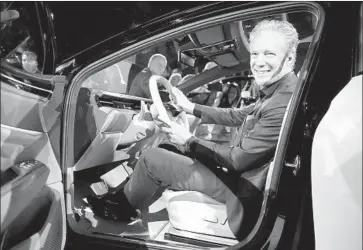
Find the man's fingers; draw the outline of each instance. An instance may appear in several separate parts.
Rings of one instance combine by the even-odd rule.
[[[168,127],[161,127],[160,130],[166,133],[171,133],[172,131],[172,129]]]
[[[178,144],[178,141],[176,140],[176,136],[172,134],[168,134],[168,137],[170,141],[171,142],[175,144]]]
[[[173,139],[174,138],[169,136],[169,139],[171,143],[176,144],[177,144],[175,140]]]

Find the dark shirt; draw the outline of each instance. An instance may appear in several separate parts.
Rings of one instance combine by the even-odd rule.
[[[151,98],[151,96],[149,88],[149,80],[152,75],[152,74],[149,68],[145,68],[139,73],[138,73],[133,81],[128,94],[131,95],[146,98]]]
[[[291,73],[285,76],[281,79],[261,91],[261,99],[254,104],[241,109],[227,109],[209,107],[196,104],[193,112],[195,116],[200,117],[203,123],[216,124],[239,127],[238,132],[231,145],[223,145],[193,137],[187,143],[187,150],[198,159],[213,159],[217,166],[220,166],[240,173],[260,167],[270,161],[274,154],[286,109],[290,99],[296,86],[297,78],[295,74]]]

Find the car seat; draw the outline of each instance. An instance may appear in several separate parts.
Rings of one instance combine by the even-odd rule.
[[[166,202],[166,206],[169,216],[169,220],[172,228],[176,229],[182,232],[192,232],[202,236],[206,235],[216,237],[220,239],[235,239],[235,237],[231,231],[227,222],[227,212],[226,205],[217,201],[202,193],[194,191],[173,191],[168,189],[163,192],[163,198]],[[271,161],[260,167],[243,173],[241,177],[248,181],[259,190],[263,192],[268,178],[266,177],[271,175],[272,168],[270,169],[273,159]],[[284,125],[288,111],[286,111],[284,117],[282,124],[281,131],[283,130]],[[291,104],[291,98],[286,110],[288,110]],[[242,224],[242,227],[246,226],[251,227],[251,225]]]
[[[162,195],[162,199],[166,202],[166,206],[169,216],[169,220],[172,228],[182,231],[191,232],[199,234],[222,238],[235,239],[235,237],[230,228],[227,221],[227,212],[226,205],[200,192],[194,191],[174,191],[167,188]],[[243,173],[242,177],[252,183],[255,187],[261,191],[264,189],[266,179],[270,164],[270,162],[259,168]]]

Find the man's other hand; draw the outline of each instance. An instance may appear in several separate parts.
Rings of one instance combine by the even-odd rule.
[[[171,100],[173,100],[178,107],[190,114],[193,114],[193,110],[195,106],[195,104],[189,101],[187,97],[184,94],[184,93],[177,88],[175,87],[174,86],[171,90],[170,96]]]
[[[184,145],[185,145],[188,140],[189,139],[193,136],[192,135],[188,129],[182,125],[179,124],[173,121],[161,127],[161,130],[167,134],[171,142],[175,144],[183,146]]]

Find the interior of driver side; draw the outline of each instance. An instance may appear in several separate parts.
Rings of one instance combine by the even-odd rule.
[[[316,16],[307,12],[293,12],[258,18],[219,24],[211,27],[200,29],[172,40],[157,44],[89,76],[83,83],[78,95],[75,107],[73,150],[74,156],[71,190],[66,191],[71,194],[71,206],[73,214],[67,214],[77,222],[72,224],[85,234],[121,236],[139,240],[167,242],[176,246],[210,247],[215,246],[229,246],[238,243],[228,226],[225,205],[201,193],[190,191],[183,192],[160,188],[150,200],[146,201],[139,217],[129,223],[120,222],[110,212],[123,204],[106,204],[104,209],[110,213],[110,217],[101,217],[94,212],[87,199],[91,195],[105,195],[117,192],[125,183],[131,174],[139,156],[144,150],[154,147],[165,147],[166,137],[154,122],[149,109],[154,99],[128,94],[136,76],[147,67],[150,57],[158,52],[167,58],[168,65],[162,76],[168,79],[176,71],[183,77],[178,83],[178,88],[184,91],[189,99],[204,105],[227,108],[240,108],[258,99],[253,83],[253,78],[249,69],[248,35],[259,20],[266,18],[273,18],[290,21],[298,30],[300,43],[298,49],[295,73],[299,72],[303,64],[317,24]],[[225,144],[229,144],[236,131],[233,127],[216,126],[200,123],[199,118],[187,114],[189,129],[195,135],[203,139]],[[159,85],[158,89],[165,108],[170,118],[175,119],[181,114],[170,102],[167,91],[163,85]],[[212,68],[206,68],[207,63],[213,63]]]

